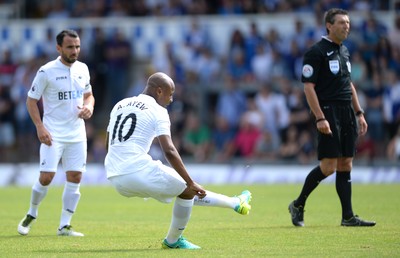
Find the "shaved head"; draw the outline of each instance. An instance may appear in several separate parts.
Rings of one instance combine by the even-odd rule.
[[[147,84],[143,92],[143,94],[145,94],[153,97],[160,105],[165,106],[169,105],[172,101],[172,96],[175,90],[175,85],[172,79],[166,74],[161,72],[158,72],[153,74],[147,79]]]
[[[157,73],[152,74],[148,79],[146,88],[150,88],[157,89],[155,88],[160,87],[163,89],[165,89],[165,87],[169,87],[172,84],[174,84],[171,78],[166,74],[161,72],[157,72]]]

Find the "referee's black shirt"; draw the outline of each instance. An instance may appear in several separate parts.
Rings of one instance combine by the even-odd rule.
[[[311,82],[315,84],[315,90],[320,103],[339,102],[348,102],[352,100],[351,81],[351,67],[348,49],[343,44],[338,45],[324,36],[320,41],[315,44],[305,53],[303,62],[302,77],[302,82]]]

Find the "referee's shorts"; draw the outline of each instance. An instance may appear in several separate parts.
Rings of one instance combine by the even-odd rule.
[[[324,103],[320,105],[325,117],[329,123],[333,135],[322,134],[318,130],[317,145],[318,160],[325,158],[354,157],[356,150],[356,142],[358,135],[358,128],[356,117],[350,101],[348,102],[344,102]]]

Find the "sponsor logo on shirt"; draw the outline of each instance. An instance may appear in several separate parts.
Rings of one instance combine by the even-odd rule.
[[[67,76],[59,76],[61,77],[56,77],[56,81],[60,80],[64,80],[67,79]]]
[[[83,98],[83,91],[81,90],[77,90],[79,91],[70,91],[58,92],[58,98],[59,100],[63,100],[78,99]]]
[[[306,64],[303,66],[302,73],[305,78],[308,78],[312,76],[313,74],[313,67],[311,65],[307,64]]]

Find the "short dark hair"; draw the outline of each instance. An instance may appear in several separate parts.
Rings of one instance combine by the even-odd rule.
[[[77,32],[73,30],[69,29],[65,29],[67,30],[62,30],[56,37],[57,45],[62,46],[63,40],[65,36],[69,36],[74,38],[78,38],[79,36]]]
[[[332,8],[325,12],[324,18],[325,24],[327,23],[334,24],[335,20],[335,16],[339,14],[342,15],[349,15],[348,11],[344,10],[345,9],[336,8]],[[328,34],[329,34],[329,30],[327,29],[326,29]]]

